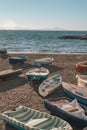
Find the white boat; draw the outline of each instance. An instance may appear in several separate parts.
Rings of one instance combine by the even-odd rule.
[[[86,87],[87,89],[87,75],[78,74],[76,75],[77,81],[78,86],[82,87]]]
[[[28,80],[31,80],[36,79],[34,80],[46,79],[49,73],[49,70],[43,67],[39,67],[41,68],[36,68],[31,70],[26,73],[26,76]]]
[[[44,97],[52,93],[53,92],[61,85],[62,81],[62,77],[58,74],[56,75],[54,75],[47,79],[43,81],[39,87],[39,94]]]
[[[75,98],[81,103],[85,105],[87,105],[87,88],[85,87],[80,87],[76,85],[68,83],[62,82],[62,84],[64,91],[70,98],[75,99]]]
[[[42,66],[51,64],[53,62],[54,58],[48,57],[49,58],[36,59],[33,64],[33,65],[38,66]]]

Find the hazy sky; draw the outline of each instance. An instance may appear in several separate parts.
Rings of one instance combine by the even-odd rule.
[[[0,0],[0,29],[57,29],[74,30],[87,30],[87,0]]]

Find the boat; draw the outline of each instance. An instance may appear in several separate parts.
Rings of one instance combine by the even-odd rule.
[[[31,70],[26,73],[26,76],[29,81],[34,80],[43,80],[47,78],[49,74],[49,70],[43,67],[39,67],[41,68],[35,68]]]
[[[39,94],[44,97],[45,97],[52,93],[53,92],[61,85],[62,81],[62,77],[58,74],[56,75],[54,75],[45,80],[40,84],[39,89]]]
[[[27,60],[27,56],[23,55],[19,56],[9,57],[9,63],[12,64],[23,63]]]
[[[76,99],[73,100],[69,98],[65,97],[59,97],[59,98],[51,100],[45,100],[44,103],[46,108],[50,111],[51,111],[51,114],[55,115],[63,119],[64,120],[65,120],[73,126],[74,126],[81,129],[82,128],[86,127],[87,125],[87,114],[86,116],[87,112],[86,114],[87,108],[87,106],[83,105],[79,103],[78,102]]]
[[[54,59],[55,58],[47,57],[49,58],[36,59],[33,63],[34,66],[44,66],[52,64],[52,63]]]
[[[0,79],[5,79],[13,77],[18,75],[22,73],[24,71],[21,69],[15,69],[17,70],[10,69],[6,69],[8,70],[0,71]]]
[[[7,49],[5,48],[1,48],[0,50],[0,54],[6,54],[7,53]]]
[[[78,62],[76,65],[76,69],[79,71],[87,70],[87,61],[82,61],[84,62]]]
[[[39,112],[41,111],[35,110],[24,106],[20,106],[18,107],[17,107],[15,111],[12,111],[12,110],[1,113],[0,115],[2,119],[5,123],[14,127],[18,130],[73,130],[70,124],[67,122],[55,116],[53,116],[44,112]]]
[[[85,87],[80,87],[77,85],[72,84],[64,82],[62,82],[62,86],[64,91],[70,98],[75,99],[75,98],[81,103],[85,105],[87,105],[87,88]]]
[[[78,74],[76,75],[78,86],[82,87],[86,87],[87,89],[87,75]]]

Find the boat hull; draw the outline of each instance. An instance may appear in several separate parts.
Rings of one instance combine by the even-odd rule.
[[[69,91],[63,87],[64,92],[71,98],[74,99],[76,98],[79,102],[85,105],[87,105],[87,99],[83,98],[78,95],[76,95],[73,93]]]
[[[9,57],[9,63],[11,64],[24,63],[26,61],[27,57],[25,56],[19,56],[15,57]]]
[[[59,75],[54,75],[47,79],[42,82],[39,87],[39,94],[44,97],[45,97],[52,93],[61,85],[62,81],[62,77],[58,74]]]
[[[52,61],[55,59],[51,58],[45,58],[50,60],[43,61],[43,59],[45,59],[44,57],[41,62],[41,60],[35,60],[33,64],[35,66],[46,66],[52,64]]]
[[[63,130],[65,130],[65,126],[66,128],[66,130],[72,130],[72,127],[65,121],[61,119],[54,116],[52,116],[46,113],[42,112],[29,108],[28,108],[24,106],[21,106],[14,111],[7,111],[1,114],[0,114],[2,118],[5,123],[10,125],[14,127],[18,130],[49,130],[47,129],[51,130],[55,130],[52,128],[59,129],[57,128],[61,129],[60,128]]]
[[[22,73],[24,71],[21,69],[13,70],[11,69],[7,69],[9,70],[1,71],[0,74],[0,79],[6,79],[17,76],[18,75]]]
[[[26,73],[26,78],[30,81],[37,81],[35,80],[41,81],[45,80],[48,76],[49,74],[49,70],[43,67],[39,68],[33,69]]]
[[[82,71],[87,70],[87,61],[82,61],[84,62],[79,62],[76,64],[76,68],[78,71]]]
[[[74,114],[69,114],[68,112],[64,111],[60,108],[56,106],[55,106],[51,103],[52,101],[61,100],[62,99],[63,100],[67,99],[66,100],[72,101],[72,100],[66,97],[60,97],[60,98],[52,100],[45,100],[44,103],[46,108],[51,111],[51,113],[65,120],[70,123],[70,124],[75,126],[81,129],[82,128],[83,128],[87,126],[87,119],[82,119],[73,115]],[[87,106],[85,106],[81,104],[79,105],[85,110],[87,110]]]

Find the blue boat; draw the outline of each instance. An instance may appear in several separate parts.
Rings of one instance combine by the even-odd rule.
[[[85,105],[87,105],[87,88],[85,87],[81,87],[73,84],[62,82],[62,86],[64,91],[70,98],[75,99],[75,98],[81,103]]]
[[[18,130],[72,130],[72,128],[69,123],[57,117],[51,115],[44,112],[41,112],[24,106],[19,106],[19,107],[14,110],[16,111],[7,111],[0,114],[1,116],[1,117],[5,123],[10,125],[14,127]]]
[[[27,56],[23,55],[19,56],[9,57],[9,63],[12,64],[23,63],[27,60]]]
[[[46,66],[52,64],[52,63],[54,59],[55,58],[47,57],[49,58],[36,59],[33,64],[35,66]]]
[[[87,106],[81,105],[83,104],[78,103],[76,99],[72,101],[72,99],[65,97],[61,97],[53,100],[45,100],[44,103],[46,108],[51,111],[51,114],[53,114],[65,120],[72,125],[76,127],[81,129],[82,128],[86,127],[87,125],[87,114],[86,116],[87,112],[86,114],[87,108]]]
[[[49,70],[43,67],[39,67],[41,68],[35,68],[27,72],[26,75],[26,76],[29,81],[33,80],[31,81],[36,80],[44,80],[48,77],[49,73]]]

